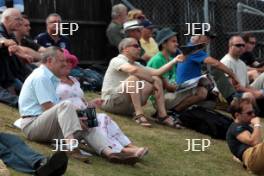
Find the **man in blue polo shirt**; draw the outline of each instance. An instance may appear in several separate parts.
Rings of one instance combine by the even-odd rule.
[[[59,78],[67,65],[62,49],[58,47],[53,46],[48,48],[43,53],[41,61],[42,65],[33,71],[26,80],[23,85],[19,98],[19,111],[22,118],[21,125],[21,129],[28,139],[39,142],[51,142],[58,139],[64,139],[66,144],[70,147],[75,138],[76,139],[81,140],[82,139],[100,154],[106,157],[111,162],[130,164],[135,164],[138,160],[137,156],[120,153],[114,153],[112,149],[108,146],[111,146],[105,136],[98,130],[92,130],[82,128],[78,117],[76,111],[69,101],[64,101],[59,103],[59,99],[56,93],[56,89],[59,82]],[[74,149],[71,153],[73,157],[86,162],[88,158],[82,155],[78,149]]]
[[[59,25],[61,21],[61,17],[60,15],[56,13],[52,13],[46,18],[46,22],[47,32],[41,33],[36,37],[35,41],[39,44],[44,47],[55,46],[66,49],[69,51],[71,51],[70,42],[69,38],[65,36],[59,35],[58,29],[56,28],[59,28]]]
[[[184,82],[193,78],[201,76],[202,72],[202,68],[201,68],[203,63],[208,64],[212,66],[217,69],[213,69],[212,74],[213,75],[216,82],[218,88],[222,95],[229,101],[228,99],[232,97],[233,94],[235,94],[235,90],[234,88],[226,78],[224,74],[223,73],[227,74],[232,80],[235,86],[236,85],[240,84],[234,73],[228,68],[223,64],[216,59],[208,55],[205,51],[201,50],[198,51],[189,55],[184,62],[178,64],[177,67],[176,73],[177,77],[176,80],[177,84],[180,84]],[[203,35],[201,31],[199,35],[192,36],[189,45],[201,44],[202,43],[208,44],[210,41],[210,39],[216,37],[210,32],[206,32]]]

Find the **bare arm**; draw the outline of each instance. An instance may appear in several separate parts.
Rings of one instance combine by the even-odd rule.
[[[227,67],[222,63],[218,61],[218,60],[214,58],[209,56],[210,57],[207,57],[204,61],[205,63],[210,65],[222,71],[228,75],[232,80],[234,85],[237,86],[235,85],[239,85],[239,82],[236,76],[232,71],[232,70]]]
[[[18,45],[17,44],[14,40],[10,39],[7,39],[2,37],[1,39],[0,37],[1,44],[2,42],[4,46],[7,47],[14,45]]]
[[[260,90],[250,87],[235,86],[235,88],[237,91],[244,92],[249,92],[253,94],[254,96],[254,97],[258,98],[262,98],[264,95],[263,96],[263,92],[264,91]]]
[[[53,107],[54,105],[54,104],[50,102],[46,102],[46,103],[41,104],[43,110],[45,111]]]
[[[251,146],[254,146],[258,144],[262,141],[261,130],[262,129],[258,126],[254,126],[255,124],[260,125],[260,121],[259,118],[256,118],[252,119],[252,125],[255,127],[253,127],[253,131],[252,135],[249,131],[245,131],[241,133],[237,136],[237,139],[243,143],[247,144]]]
[[[149,82],[152,83],[154,82],[154,78],[153,80],[151,73],[150,75],[149,69],[137,66],[138,65],[127,64],[125,64],[121,66],[120,69],[121,70],[125,72],[131,74],[129,75],[133,75],[141,79]]]
[[[151,83],[155,82],[154,81],[152,77],[153,76],[160,76],[167,72],[168,71],[178,62],[182,62],[185,58],[185,56],[181,55],[179,55],[172,60],[163,66],[158,69],[146,68],[135,65],[129,64],[125,64],[120,67],[121,70],[130,74],[136,76],[141,79],[145,80]]]
[[[164,90],[165,88],[168,92],[172,92],[176,91],[176,84],[170,84],[168,80],[164,78],[162,80],[163,82],[163,84]]]
[[[41,60],[41,56],[40,53],[37,52],[32,49],[27,47],[19,46],[21,50],[21,52],[23,52],[28,55],[32,56],[34,59],[34,63],[36,61],[40,61]]]
[[[184,59],[187,57],[186,56],[182,55],[183,54],[177,56],[169,62],[158,69],[151,69],[150,67],[149,71],[150,69],[150,74],[153,76],[160,76],[172,69],[172,68],[176,63],[184,61]]]

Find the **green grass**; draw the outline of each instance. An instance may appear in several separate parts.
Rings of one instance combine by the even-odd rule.
[[[149,147],[150,151],[148,155],[139,163],[134,166],[131,166],[112,164],[97,156],[90,157],[92,164],[85,164],[73,159],[69,159],[69,165],[65,176],[244,176],[251,175],[243,169],[241,164],[234,162],[225,141],[215,140],[209,137],[187,129],[177,130],[155,124],[153,128],[149,129],[138,126],[130,119],[125,117],[109,114],[119,124],[122,129],[136,145]],[[21,137],[34,149],[45,155],[50,155],[52,152],[50,147],[26,140],[21,132],[10,125],[20,117],[17,110],[4,105],[0,103],[0,131],[15,133]],[[208,150],[201,152],[183,152],[187,147],[187,143],[186,139],[211,139],[211,145]],[[149,104],[145,109],[147,115],[151,115],[154,111]],[[23,176],[27,174],[22,174],[10,169],[12,176]],[[89,99],[100,96],[94,93],[87,93],[86,96]]]

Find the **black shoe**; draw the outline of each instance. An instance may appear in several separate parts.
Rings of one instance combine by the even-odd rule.
[[[123,153],[113,153],[108,156],[107,157],[108,161],[113,162],[111,163],[125,164],[132,165],[136,164],[139,160],[139,158],[138,157],[134,155],[130,155]]]
[[[64,174],[67,168],[68,160],[68,158],[65,152],[58,151],[49,158],[47,160],[43,160],[43,161],[38,168],[35,173],[36,176],[60,176]]]

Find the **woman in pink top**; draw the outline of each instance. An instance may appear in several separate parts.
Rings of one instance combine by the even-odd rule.
[[[84,93],[80,87],[78,80],[73,77],[69,76],[71,70],[76,64],[79,60],[75,56],[70,54],[67,50],[63,49],[64,51],[64,55],[67,59],[68,66],[63,70],[64,74],[60,79],[60,83],[57,88],[56,92],[59,97],[61,101],[66,100],[71,101],[76,110],[83,110],[89,107],[100,107],[103,102],[101,99],[95,99],[89,102],[84,99]],[[92,128],[90,130],[96,129],[106,136],[111,147],[114,152],[119,153],[121,152],[135,154],[140,158],[147,154],[148,149],[143,147],[138,147],[132,144],[128,137],[123,133],[119,127],[108,115],[100,112],[97,116],[98,123],[98,127]],[[86,126],[82,125],[83,128],[87,128]]]

